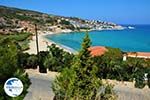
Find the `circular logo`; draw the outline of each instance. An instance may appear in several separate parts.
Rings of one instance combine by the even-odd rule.
[[[5,82],[4,87],[4,89],[6,94],[11,97],[16,97],[20,95],[22,93],[23,89],[23,85],[21,81],[22,80],[20,80],[17,78],[10,78]]]

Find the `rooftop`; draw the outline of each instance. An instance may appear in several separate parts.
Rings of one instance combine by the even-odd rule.
[[[128,58],[129,57],[133,57],[144,58],[150,58],[150,53],[148,52],[138,52],[134,53],[131,52],[127,53]]]
[[[89,50],[91,51],[91,55],[94,56],[100,56],[104,54],[107,50],[105,47],[101,46],[93,46],[95,47],[90,47]]]

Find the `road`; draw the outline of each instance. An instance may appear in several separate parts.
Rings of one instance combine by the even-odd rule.
[[[150,89],[145,89],[131,88],[123,86],[124,87],[122,87],[118,85],[119,86],[115,86],[114,89],[118,95],[118,100],[150,100]]]
[[[51,87],[52,86],[52,82],[53,82],[57,74],[58,73],[52,72],[47,73],[49,74],[43,74],[39,73],[35,70],[28,70],[29,77],[32,83],[29,88],[28,91],[28,92],[25,98],[23,99],[26,100],[53,100],[54,94]],[[114,88],[114,89],[118,96],[118,100],[150,100],[150,89],[142,89],[132,88],[125,86],[120,85],[116,85]]]
[[[47,74],[43,74],[36,72],[38,71],[32,70],[28,70],[29,77],[32,84],[30,86],[28,90],[28,92],[24,99],[25,100],[53,100],[54,94],[52,91],[51,85],[52,87],[52,82],[54,81],[56,74],[56,73]]]

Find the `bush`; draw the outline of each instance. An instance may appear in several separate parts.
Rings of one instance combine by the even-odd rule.
[[[30,56],[28,53],[24,53],[20,52],[19,54],[18,52],[18,57],[19,57],[18,61],[19,65],[25,69],[28,68],[27,63],[27,61]]]
[[[99,71],[98,72],[99,74],[97,75],[101,78],[108,79],[106,78],[110,79],[114,79],[117,78],[121,80],[122,70],[121,64],[122,60],[122,51],[121,53],[120,49],[108,48],[108,50],[105,54],[101,56],[95,57],[94,58],[96,65],[97,66]]]
[[[4,90],[3,89],[4,84],[7,79],[12,77],[16,77],[20,79],[23,83],[24,87],[23,93],[19,96],[14,99],[17,100],[22,100],[26,94],[27,92],[27,88],[29,87],[30,83],[29,78],[28,80],[28,76],[27,73],[26,75],[22,66],[20,66],[19,58],[18,56],[19,50],[17,48],[16,44],[15,44],[7,39],[5,40],[4,41],[0,43],[1,47],[0,45],[0,66],[1,64],[0,69],[0,100],[12,100],[15,98],[12,98],[5,94]],[[5,41],[7,40],[7,42],[3,42]]]
[[[29,44],[28,46],[29,40],[30,35],[31,37],[31,33],[26,33],[22,32],[20,33],[13,33],[10,35],[0,35],[0,42],[2,42],[7,39],[12,40],[10,41],[15,41],[16,43],[17,44],[21,47],[18,47],[23,51],[29,49]],[[6,44],[5,41],[4,44]]]
[[[73,58],[74,55],[69,53],[65,51],[64,51],[58,47],[57,48],[55,44],[52,44],[52,45],[47,48],[49,48],[49,52],[47,57],[46,58],[44,62],[45,67],[49,69],[50,71],[54,71],[61,72],[63,69],[64,68],[71,66],[71,62]]]
[[[27,39],[31,34],[32,33],[17,33],[19,34],[7,35],[8,37],[9,38],[13,40],[19,41],[23,41]]]
[[[135,87],[139,88],[143,88],[145,85],[144,80],[143,82],[144,73],[148,73],[150,72],[150,68],[149,66],[150,60],[146,59],[136,58],[130,58],[128,57],[127,61],[123,61],[123,53],[118,49],[108,48],[108,50],[104,55],[100,56],[93,57],[94,61],[95,62],[97,67],[98,67],[98,71],[97,75],[99,78],[110,79],[115,79],[121,81],[133,81],[134,77],[136,80],[136,82]]]
[[[48,56],[48,52],[46,51],[42,51],[38,53],[40,54],[36,56],[39,56],[39,61],[38,62],[39,68],[39,72],[43,73],[47,73],[46,66],[44,66],[44,62],[46,57]]]
[[[27,68],[31,68],[36,69],[38,64],[38,59],[37,55],[31,54],[33,55],[30,55],[27,59],[27,65],[26,63]]]
[[[12,45],[13,44],[8,44],[8,46],[6,45],[1,46],[0,49],[0,66],[1,64],[0,69],[0,80],[4,80],[4,81],[13,75],[16,70],[18,69],[18,65],[17,60],[18,60],[17,55],[17,49],[15,45],[14,44]]]
[[[148,74],[148,85],[150,89],[150,71]]]
[[[136,79],[135,86],[137,88],[141,88],[141,89],[145,87],[145,85],[146,85],[142,79]]]

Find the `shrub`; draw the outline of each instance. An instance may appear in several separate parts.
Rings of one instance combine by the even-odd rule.
[[[65,68],[61,73],[56,79],[53,85],[53,90],[55,94],[55,100],[96,100],[97,95],[101,86],[104,86],[101,80],[96,76],[97,70],[97,68],[94,63],[91,56],[89,51],[88,49],[90,46],[90,40],[87,34],[84,39],[82,44],[82,48],[79,53],[79,54],[75,56],[72,62],[72,64],[70,68]],[[107,94],[112,95],[113,95],[111,91],[110,91],[111,89],[106,86],[107,88],[104,90],[108,92],[103,93],[103,97],[104,95],[107,99],[108,98],[112,97],[110,96],[106,97]],[[100,94],[100,98],[102,98],[101,92]]]
[[[44,73],[48,72],[47,71],[45,66],[44,65],[45,58],[47,57],[48,53],[47,51],[42,51],[38,53],[40,54],[36,56],[38,56],[39,57],[38,62],[39,68],[39,72]]]
[[[28,80],[28,76],[29,75],[25,74],[24,69],[20,66],[18,54],[19,50],[17,48],[16,44],[15,44],[7,39],[5,40],[4,41],[0,43],[1,47],[0,45],[0,66],[1,64],[0,69],[0,100],[12,100],[15,98],[12,98],[6,95],[3,89],[4,84],[7,79],[12,77],[16,77],[20,79],[23,83],[24,87],[23,93],[19,96],[14,99],[17,100],[22,100],[26,94],[27,92],[27,88],[29,87],[30,83],[29,78]],[[7,42],[3,42],[5,41],[7,40]]]
[[[36,69],[38,64],[38,59],[37,55],[31,54],[33,55],[31,55],[27,58],[27,62],[26,66],[29,68],[31,68]]]
[[[45,67],[49,69],[51,71],[55,71],[60,72],[64,69],[63,68],[69,67],[71,65],[71,61],[72,61],[74,55],[69,53],[65,51],[62,50],[64,49],[61,49],[54,44],[52,44],[52,45],[47,48],[49,48],[49,52],[47,57],[46,58],[44,62]]]
[[[27,60],[30,55],[28,53],[24,53],[20,52],[18,54],[19,59],[18,60],[19,65],[25,69],[28,68],[27,64]]]
[[[148,74],[148,85],[150,89],[150,71]]]

